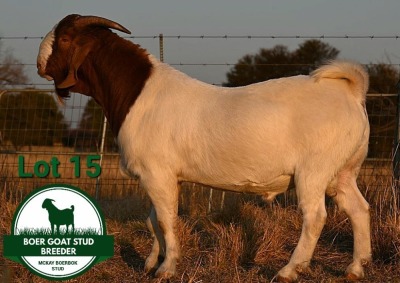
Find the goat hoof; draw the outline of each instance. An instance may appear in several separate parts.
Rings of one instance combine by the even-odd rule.
[[[152,273],[156,271],[159,268],[160,264],[157,257],[154,260],[154,257],[150,257],[150,255],[146,260],[145,264],[145,268],[144,268],[146,273]]]
[[[156,272],[156,271],[159,267],[159,264],[157,263],[154,265],[145,263],[145,265],[144,269],[145,273],[150,274]]]
[[[168,279],[172,278],[175,274],[175,272],[165,271],[161,271],[158,269],[155,274],[156,279],[157,278],[164,279]]]
[[[298,273],[294,270],[288,270],[288,268],[284,268],[278,272],[277,279],[278,282],[290,283],[291,282],[296,282],[298,278]]]
[[[361,279],[362,278],[360,278],[356,275],[352,273],[348,273],[347,275],[346,273],[346,280],[351,281],[357,281]]]
[[[350,281],[356,281],[360,280],[364,278],[364,269],[362,264],[361,264],[354,263],[350,264],[346,271],[346,279]],[[366,265],[366,263],[363,264]],[[366,260],[365,262],[367,262]]]
[[[280,282],[287,283],[291,283],[296,281],[296,279],[293,280],[290,278],[278,275],[277,277],[277,281]]]
[[[175,266],[169,266],[164,262],[157,270],[155,274],[155,277],[164,279],[168,279],[172,278],[175,274],[176,273],[176,269]]]

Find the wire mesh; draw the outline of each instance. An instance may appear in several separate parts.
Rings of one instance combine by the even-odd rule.
[[[100,108],[91,100],[84,96],[77,94],[73,95],[65,106],[58,105],[53,89],[35,89],[50,87],[49,83],[37,84],[24,83],[16,89],[8,89],[12,86],[2,85],[8,90],[4,94],[0,89],[0,178],[30,189],[46,183],[66,183],[76,185],[95,195],[96,188],[101,188],[98,198],[120,198],[130,194],[138,186],[138,182],[124,176],[119,170],[119,159],[118,148],[108,127],[103,141],[102,138],[104,117]],[[359,182],[367,187],[391,186],[393,176],[392,159],[394,146],[397,142],[396,130],[398,126],[397,112],[398,94],[369,94],[366,102],[371,128],[368,157],[361,170]],[[244,40],[287,39],[301,40],[306,39],[382,40],[386,39],[398,41],[399,35],[357,35],[294,35],[288,36],[268,35],[151,35],[149,36],[124,36],[129,39],[154,41],[149,46],[155,49],[157,39],[189,40],[197,42],[208,39],[207,43]],[[24,157],[23,172],[27,174],[32,173],[36,164],[43,172],[45,165],[38,166],[37,161],[43,161],[50,164],[53,157],[57,157],[60,177],[54,177],[51,168],[47,177],[20,178],[21,165],[20,156]],[[214,60],[195,62],[179,62],[180,58],[171,60],[168,64],[180,67],[216,66],[229,67],[239,64],[222,57]],[[101,166],[102,170],[100,178],[91,178],[87,176],[87,157],[102,154]],[[309,67],[314,64],[298,63],[256,63],[261,66],[276,68],[287,68],[303,66]],[[17,41],[25,40],[40,41],[43,36],[2,36],[0,40]],[[80,178],[74,175],[75,165],[70,159],[80,156]],[[32,62],[22,63],[17,62],[12,64],[35,69],[36,64]],[[163,53],[163,44],[159,44],[160,54]],[[397,64],[388,63],[395,68],[400,66]]]
[[[119,154],[111,132],[107,129],[104,141],[104,152],[101,152],[102,133],[104,117],[100,108],[94,103],[79,95],[73,95],[71,100],[64,106],[57,104],[53,90],[23,90],[10,90],[0,96],[0,178],[15,183],[20,187],[32,188],[49,183],[66,183],[78,186],[95,195],[96,185],[101,185],[100,197],[109,197],[118,198],[128,194],[130,190],[125,188],[137,187],[137,181],[123,176],[119,170]],[[92,169],[88,165],[88,156],[99,156],[103,153],[100,178],[92,178],[86,173]],[[73,161],[79,157],[79,164]],[[79,168],[79,174],[75,173]],[[96,159],[97,164],[100,159]]]
[[[129,194],[138,184],[137,180],[133,180],[123,175],[119,169],[119,159],[118,148],[108,127],[104,139],[104,152],[101,151],[102,136],[104,117],[101,109],[92,101],[76,93],[66,106],[58,105],[52,90],[10,90],[0,96],[0,178],[11,180],[21,186],[30,188],[49,183],[66,183],[79,186],[95,194],[96,184],[101,186],[99,198],[118,198]],[[370,140],[368,157],[362,168],[359,181],[368,186],[388,185],[392,178],[392,158],[397,122],[397,94],[369,94],[366,101],[371,128]],[[99,179],[89,177],[86,171],[92,169],[87,166],[87,157],[102,154],[101,174]],[[44,164],[37,164],[42,161],[50,165],[49,171],[46,177],[39,177],[34,174],[35,165],[42,175],[46,169]],[[80,173],[78,178],[75,174],[76,165],[71,159],[75,157],[80,157]],[[57,158],[58,163],[57,168],[60,177],[55,177],[54,169],[51,165],[52,158]],[[33,178],[23,177],[32,174]]]

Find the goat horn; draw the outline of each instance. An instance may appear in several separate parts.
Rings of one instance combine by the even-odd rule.
[[[108,19],[96,16],[80,16],[76,21],[76,25],[82,27],[90,25],[94,25],[101,26],[114,29],[128,34],[132,33],[127,29],[121,25],[113,21],[109,20]]]

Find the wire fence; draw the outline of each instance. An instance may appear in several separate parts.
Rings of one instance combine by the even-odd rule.
[[[118,198],[127,196],[132,192],[132,188],[137,188],[138,182],[123,175],[119,170],[119,156],[117,147],[101,112],[94,104],[90,111],[86,101],[78,94],[74,95],[82,105],[75,101],[69,105],[61,107],[55,103],[53,90],[9,90],[0,97],[0,177],[21,187],[30,188],[49,183],[65,183],[80,186],[99,198]],[[371,132],[368,158],[365,162],[361,171],[359,182],[367,186],[387,186],[391,184],[393,173],[393,154],[396,137],[398,94],[369,94],[367,98],[367,105],[371,127]],[[95,156],[94,162],[101,163],[101,174],[95,179],[86,174],[93,169],[86,164],[89,156]],[[58,163],[56,170],[52,163],[55,157]],[[71,123],[79,126],[76,128],[70,128]],[[79,170],[75,159],[79,158]],[[92,119],[84,124],[84,119]]]
[[[66,183],[78,186],[100,199],[119,199],[138,192],[138,181],[125,176],[120,172],[118,148],[101,110],[94,102],[76,93],[65,106],[61,106],[56,102],[54,90],[47,84],[26,84],[18,87],[3,85],[3,92],[0,88],[0,181],[12,183],[22,189],[30,190],[41,185],[51,183]],[[396,148],[398,137],[399,120],[398,116],[399,95],[394,94],[368,94],[366,103],[371,127],[369,153],[360,173],[359,183],[365,187],[376,188],[391,186],[397,169]],[[188,36],[180,35],[174,36],[129,36],[124,38],[156,38],[160,40],[160,58],[163,58],[164,51],[161,39],[167,38],[180,39],[186,38],[207,39],[264,39],[268,38],[321,39],[339,38],[346,39],[374,39],[381,38],[398,40],[400,36],[376,36],[372,35],[356,36],[257,36],[253,35],[239,36]],[[211,66],[216,65],[233,66],[237,63],[172,63],[170,65],[191,66]],[[30,39],[39,39],[43,37],[0,37],[0,40],[5,39],[25,40]],[[94,177],[90,175],[96,171],[92,164],[101,164],[101,175]],[[217,198],[215,205],[223,207],[224,193]],[[36,66],[31,63],[17,63],[23,66]],[[263,64],[273,67],[283,64]],[[212,201],[210,197],[209,210]],[[26,90],[26,86],[33,87]]]
[[[375,35],[371,34],[357,35],[346,35],[348,34],[340,35],[277,35],[256,35],[252,34],[244,35],[200,35],[164,35],[159,34],[155,35],[132,35],[128,36],[124,35],[123,38],[130,39],[159,39],[161,35],[163,38],[176,39],[396,39],[394,40],[400,39],[400,35],[393,34],[391,35]],[[42,40],[45,36],[0,36],[0,40],[22,40],[37,39]]]

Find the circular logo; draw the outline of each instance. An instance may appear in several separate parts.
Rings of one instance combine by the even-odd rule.
[[[48,185],[38,189],[29,194],[19,206],[14,216],[10,235],[4,237],[4,256],[21,263],[34,273],[47,279],[54,280],[63,280],[73,278],[82,274],[95,264],[112,256],[113,252],[113,236],[107,236],[104,218],[94,201],[83,191],[72,185]]]

